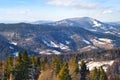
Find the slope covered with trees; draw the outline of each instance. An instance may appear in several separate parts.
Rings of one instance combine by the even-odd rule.
[[[120,53],[119,49],[114,49],[116,50],[108,50],[104,51],[92,52],[88,54],[86,53],[82,53],[75,55],[77,54],[55,55],[41,55],[37,57],[35,56],[32,57],[28,55],[27,51],[22,52],[24,53],[19,53],[18,57],[15,57],[9,56],[6,61],[0,61],[0,79],[3,80],[39,80],[120,80],[119,74],[120,76],[119,69],[119,53]],[[103,66],[99,67],[95,67],[93,70],[89,70],[89,69],[87,66],[86,58],[91,58],[92,55],[93,57],[92,53],[95,54],[93,58],[96,60],[100,61],[101,60],[107,60],[114,59],[115,61],[112,66],[109,67],[107,71],[106,73],[104,69],[103,70]],[[100,55],[101,57],[104,52],[109,55],[113,57],[111,58],[103,58],[97,59],[98,57],[96,56]],[[78,62],[80,61],[81,61],[79,65]],[[87,56],[90,55],[91,55],[91,56]],[[99,52],[99,54],[97,53]]]

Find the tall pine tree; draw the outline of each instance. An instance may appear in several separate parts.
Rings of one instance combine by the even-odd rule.
[[[58,75],[59,80],[71,80],[71,78],[69,74],[68,63],[65,63],[61,70],[60,71]]]
[[[87,80],[87,75],[89,71],[87,68],[86,64],[82,59],[80,66],[80,80]]]

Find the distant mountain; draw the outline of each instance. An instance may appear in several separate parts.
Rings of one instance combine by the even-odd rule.
[[[73,52],[81,52],[95,50],[101,50],[106,49],[119,48],[120,46],[120,32],[119,34],[120,29],[119,25],[114,25],[107,23],[105,23],[95,19],[87,17],[82,17],[84,18],[75,18],[67,19],[51,23],[41,24],[31,24],[25,23],[7,24],[0,24],[0,35],[3,36],[1,39],[6,42],[8,48],[11,44],[11,42],[13,46],[9,48],[15,47],[15,50],[12,52],[7,51],[10,53],[17,52],[24,49],[28,50],[28,51],[33,53],[31,54],[57,54]],[[0,49],[2,50],[2,47],[0,47]],[[10,50],[8,49],[5,51]],[[3,51],[1,51],[0,52],[1,53]],[[2,45],[4,45],[3,43]]]
[[[120,29],[119,27],[118,29],[119,26],[118,25],[114,25],[107,23],[102,22],[98,20],[88,17],[82,17],[80,18],[72,18],[66,19],[52,23],[48,24],[54,26],[62,26],[71,27],[69,26],[80,27],[86,29],[90,31],[97,32],[106,33],[110,34],[119,35]]]
[[[54,21],[44,20],[38,20],[40,21],[31,22],[31,24],[45,24],[52,23]]]
[[[106,22],[109,24],[116,26],[120,26],[120,22]]]

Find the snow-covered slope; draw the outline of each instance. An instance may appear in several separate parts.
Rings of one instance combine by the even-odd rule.
[[[95,67],[98,68],[102,66],[105,71],[107,71],[108,67],[110,67],[114,62],[114,60],[104,61],[96,61],[90,60],[92,61],[86,61],[86,64],[90,71],[93,70],[94,70]],[[81,62],[78,62],[78,64],[81,64]]]
[[[105,49],[109,49],[113,48],[120,47],[120,37],[116,35],[118,33],[120,36],[120,32],[117,32],[115,27],[99,21],[95,19],[87,17],[82,17],[84,18],[75,18],[67,19],[59,21],[49,24],[45,24],[39,25],[23,23],[13,24],[0,24],[0,34],[6,37],[11,45],[19,46],[28,50],[30,50],[37,53],[44,54],[42,53],[55,54],[72,52],[81,52],[93,50],[100,49],[98,50]],[[12,49],[15,47],[9,46],[10,49]],[[119,30],[118,28],[117,30]]]
[[[57,26],[64,26],[68,27],[72,26],[77,27],[81,27],[90,31],[97,32],[107,33],[109,31],[111,32],[108,34],[118,34],[116,33],[120,31],[120,27],[119,29],[118,26],[107,23],[102,22],[98,20],[88,17],[82,17],[80,18],[72,18],[66,19],[52,23],[48,24],[50,25]]]

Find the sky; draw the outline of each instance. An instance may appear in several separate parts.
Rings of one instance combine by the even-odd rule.
[[[101,21],[108,22],[113,22],[120,21],[120,0],[0,0],[0,22],[31,22],[39,20],[49,20],[56,21],[68,18],[83,17],[89,17],[97,19]]]

